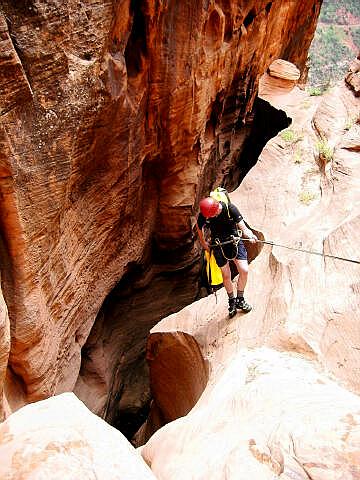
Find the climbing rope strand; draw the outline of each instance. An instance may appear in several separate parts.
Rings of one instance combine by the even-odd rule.
[[[256,243],[262,243],[270,245],[297,251],[329,258],[345,261],[350,262],[357,264],[360,264],[360,261],[343,257],[327,254],[310,250],[303,249],[297,248],[275,243],[271,241],[257,240]],[[242,240],[248,241],[252,241],[249,239],[242,238]]]
[[[316,255],[320,256],[349,262],[357,264],[360,264],[360,261],[343,257],[327,254],[310,250],[303,249],[275,243],[276,242],[270,241],[260,240],[256,240],[255,244],[256,243],[261,243],[288,249],[290,250],[299,251],[305,253]],[[234,240],[230,240],[224,242],[218,243],[214,245],[210,245],[210,247],[213,247],[231,243],[234,243]],[[251,239],[243,238],[242,236],[241,240],[246,241],[252,241]],[[241,239],[239,237],[238,241]]]

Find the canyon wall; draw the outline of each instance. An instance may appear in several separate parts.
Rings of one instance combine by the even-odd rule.
[[[11,346],[9,357],[7,340],[1,359],[0,373],[8,366],[6,391],[17,393],[8,395],[10,411],[21,404],[73,389],[79,374],[82,350],[105,298],[123,276],[137,267],[154,263],[154,254],[178,267],[190,264],[199,253],[193,247],[192,223],[198,200],[214,182],[227,178],[228,185],[233,186],[238,182],[243,144],[251,129],[251,112],[260,77],[275,58],[283,58],[303,69],[321,5],[321,0],[275,1],[133,1],[91,0],[87,1],[29,0],[22,2],[3,0],[0,18],[0,108],[1,281],[11,328]]]

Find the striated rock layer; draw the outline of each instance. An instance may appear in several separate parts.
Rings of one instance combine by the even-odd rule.
[[[219,171],[221,178],[233,172],[233,183],[239,174],[230,167],[239,157],[248,129],[243,123],[255,99],[259,77],[276,57],[288,60],[303,68],[322,0],[272,1],[226,1],[176,2],[92,0],[85,2],[47,0],[19,2],[3,0],[0,15],[0,93],[1,109],[0,132],[0,227],[5,250],[2,256],[2,286],[10,318],[12,339],[9,361],[12,383],[21,389],[29,401],[73,389],[79,373],[82,349],[105,297],[128,270],[151,259],[151,244],[160,252],[190,245],[187,252],[181,251],[171,257],[171,261],[183,266],[192,255],[192,226],[189,219],[199,197],[209,187]]]

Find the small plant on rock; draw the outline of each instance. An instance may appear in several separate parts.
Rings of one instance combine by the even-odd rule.
[[[314,193],[307,191],[303,191],[299,193],[299,201],[304,204],[307,205],[308,205],[314,200],[316,196]]]
[[[294,163],[297,164],[301,164],[302,162],[302,155],[300,151],[298,150],[296,150],[294,154]]]
[[[283,140],[287,143],[289,144],[293,144],[301,140],[303,137],[293,130],[291,129],[285,129],[287,130],[282,131],[280,135]]]
[[[344,128],[344,130],[349,131],[357,122],[357,118],[355,117],[349,117],[346,121]]]
[[[307,88],[307,91],[310,96],[319,96],[323,94],[325,92],[319,87],[311,87]]]
[[[329,162],[333,159],[334,150],[331,148],[326,140],[322,140],[317,143],[317,147],[319,156],[321,163],[325,164]]]

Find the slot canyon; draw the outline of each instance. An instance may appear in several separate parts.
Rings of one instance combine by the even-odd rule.
[[[305,89],[308,53],[323,1],[147,0],[2,0],[0,10],[0,279],[0,478],[11,480],[48,478],[184,480],[188,479],[331,480],[360,478],[360,326],[359,239],[360,215],[360,57],[354,59],[345,79],[321,96],[310,96]],[[254,305],[252,312],[229,319],[225,288],[210,293],[205,276],[203,253],[195,228],[200,200],[218,185],[224,186],[259,239],[270,243],[246,244],[250,266],[246,294]]]

